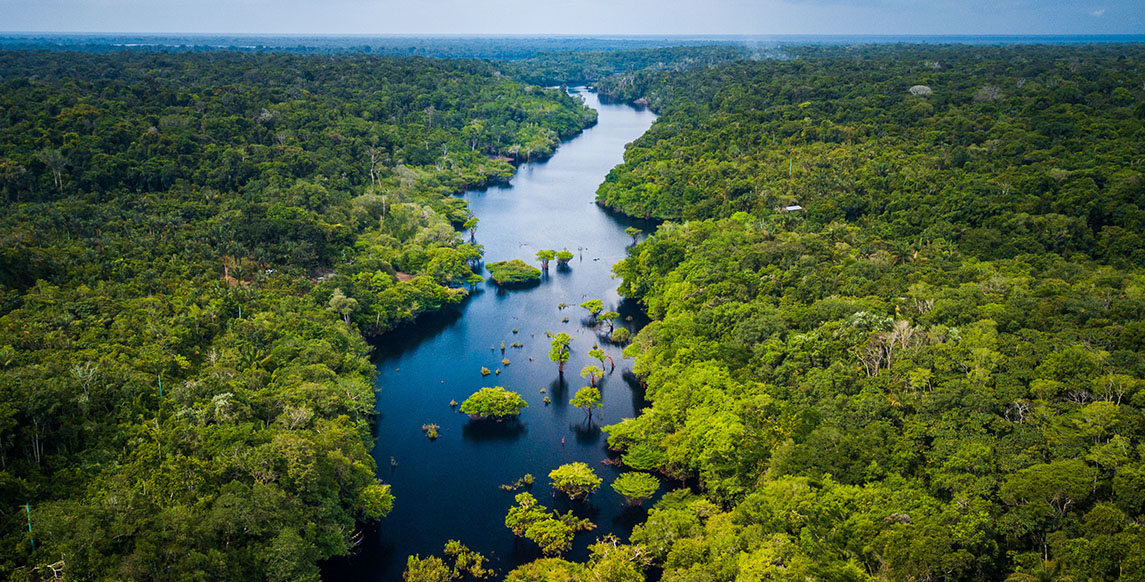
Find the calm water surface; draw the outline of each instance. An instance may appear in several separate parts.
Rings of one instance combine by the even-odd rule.
[[[484,246],[487,262],[519,258],[534,264],[537,250],[566,248],[577,254],[565,271],[552,264],[549,275],[535,288],[505,292],[487,283],[460,308],[424,319],[387,337],[376,353],[379,381],[376,459],[381,480],[392,485],[397,500],[393,512],[365,534],[355,557],[326,565],[326,580],[400,580],[408,555],[439,555],[448,539],[456,539],[493,559],[501,577],[514,566],[541,557],[538,548],[528,540],[516,540],[503,521],[515,494],[498,489],[530,472],[537,480],[529,491],[548,507],[592,518],[597,530],[578,534],[570,558],[585,558],[587,545],[606,532],[626,537],[633,525],[644,518],[644,509],[628,509],[608,485],[620,472],[600,462],[608,456],[600,427],[634,415],[644,401],[618,346],[611,346],[584,321],[586,311],[576,305],[590,298],[604,299],[606,307],[635,317],[627,325],[635,331],[641,315],[619,301],[610,267],[623,257],[632,239],[623,233],[625,226],[651,227],[611,215],[594,205],[595,189],[612,167],[622,162],[624,146],[646,131],[656,116],[626,105],[602,104],[593,93],[579,93],[599,114],[599,123],[563,145],[548,162],[524,164],[509,186],[465,193],[472,211],[480,220],[476,241]],[[517,423],[475,424],[448,406],[451,400],[461,401],[482,386],[498,385],[521,393],[530,404]],[[583,366],[599,363],[586,354],[596,343],[615,359],[616,369],[599,383],[605,404],[588,423],[584,412],[567,404],[576,390],[588,383],[578,375]],[[605,481],[587,503],[572,504],[551,489],[547,475],[556,466],[573,461],[587,462]],[[563,381],[549,358],[546,331],[569,333],[575,337]],[[440,438],[431,442],[422,434],[422,424],[440,424]],[[483,366],[501,373],[483,378],[479,372]]]

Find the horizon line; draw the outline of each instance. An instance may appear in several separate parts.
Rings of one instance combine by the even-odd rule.
[[[584,33],[387,33],[274,32],[186,32],[142,31],[15,31],[0,30],[0,36],[35,35],[75,36],[108,35],[193,36],[240,36],[278,38],[284,37],[361,38],[489,38],[512,39],[561,38],[598,39],[684,39],[691,40],[796,37],[867,37],[890,38],[934,38],[957,37],[980,38],[1062,38],[1079,37],[1102,38],[1145,38],[1145,33],[912,33],[733,33],[719,34],[643,33],[604,34]]]

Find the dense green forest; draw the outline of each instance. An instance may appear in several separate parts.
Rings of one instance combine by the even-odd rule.
[[[623,295],[640,300],[654,319],[628,348],[652,404],[638,416],[605,429],[625,466],[659,472],[683,487],[665,495],[625,544],[597,544],[585,565],[551,559],[513,571],[512,580],[635,579],[661,574],[664,581],[771,580],[1145,580],[1145,241],[1145,69],[1145,48],[1136,45],[1095,47],[816,47],[792,51],[793,59],[736,63],[677,74],[643,72],[610,78],[600,86],[627,99],[644,98],[664,114],[599,188],[599,202],[634,215],[669,219],[615,267]]]
[[[514,172],[512,163],[550,155],[560,141],[595,122],[595,113],[563,92],[512,82],[484,63],[403,58],[254,54],[1,52],[0,57],[0,511],[0,577],[7,579],[140,580],[316,580],[318,560],[347,552],[355,538],[355,522],[385,515],[395,499],[377,478],[370,451],[374,372],[363,335],[377,334],[464,297],[482,250],[458,232],[474,226],[463,201],[450,195],[465,187],[504,181]]]

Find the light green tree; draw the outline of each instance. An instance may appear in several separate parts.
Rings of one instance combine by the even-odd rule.
[[[588,355],[596,359],[601,362],[601,367],[603,367],[605,359],[609,360],[610,364],[610,372],[615,369],[615,364],[611,357],[606,354],[603,350],[598,348],[595,348],[588,351]]]
[[[559,333],[551,336],[551,346],[549,354],[549,359],[559,364],[558,365],[559,374],[563,375],[563,371],[565,364],[569,359],[571,351],[570,344],[573,338],[568,334],[564,332]]]
[[[585,411],[588,415],[589,420],[591,421],[593,409],[601,406],[602,400],[600,390],[594,387],[582,387],[576,393],[573,399],[571,399],[570,404]]]
[[[608,327],[608,333],[611,334],[615,331],[615,320],[619,318],[620,314],[614,311],[606,311],[599,314],[598,318],[598,322],[606,324]]]
[[[377,519],[386,515],[392,510],[394,501],[394,496],[392,495],[390,485],[375,483],[366,486],[361,492],[358,497],[357,507],[363,517],[368,520]]]
[[[558,262],[558,267],[567,266],[570,260],[576,255],[567,249],[563,249],[563,250],[555,253],[555,257]]]
[[[351,297],[347,297],[340,288],[335,288],[328,303],[329,308],[342,316],[345,323],[349,326],[351,314],[358,309],[359,304],[357,300]]]
[[[631,332],[627,328],[621,327],[615,329],[610,335],[610,339],[613,343],[622,344],[627,343],[631,338]]]
[[[595,322],[598,316],[603,310],[603,301],[599,299],[591,299],[579,304],[579,306],[585,308],[589,313],[593,321]]]
[[[591,386],[595,388],[597,378],[603,376],[603,370],[595,365],[584,366],[580,372],[580,376],[589,378]]]
[[[518,415],[523,409],[528,407],[528,403],[518,394],[501,387],[484,387],[466,399],[459,408],[460,412],[467,414],[472,418],[505,417]]]
[[[641,229],[633,227],[627,227],[624,232],[632,238],[633,244],[636,244],[638,241],[638,236],[644,232]]]
[[[660,486],[659,480],[651,474],[640,472],[626,472],[618,477],[611,485],[612,489],[624,497],[629,505],[634,506],[639,505],[652,496]]]
[[[545,249],[537,251],[536,258],[541,262],[542,270],[548,272],[550,261],[555,257],[556,253],[552,250]]]
[[[583,500],[601,485],[602,479],[586,464],[581,461],[562,465],[550,472],[549,476],[553,483],[554,488],[564,493],[574,500]]]
[[[539,545],[543,553],[547,556],[553,556],[561,554],[571,549],[575,532],[569,525],[558,519],[549,518],[535,522],[526,529],[525,536]]]

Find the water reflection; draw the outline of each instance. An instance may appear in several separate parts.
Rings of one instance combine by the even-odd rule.
[[[468,441],[514,441],[526,435],[528,427],[518,419],[495,420],[489,419],[471,420],[462,427],[462,437]]]
[[[562,410],[566,408],[570,399],[569,390],[569,384],[564,375],[562,375],[550,382],[547,388],[547,393],[551,399],[553,408],[557,410]]]
[[[588,445],[597,443],[600,439],[602,432],[599,426],[597,426],[594,418],[593,421],[586,420],[585,422],[578,424],[570,424],[569,428],[574,432],[577,444]]]

